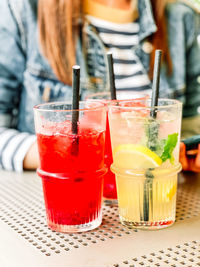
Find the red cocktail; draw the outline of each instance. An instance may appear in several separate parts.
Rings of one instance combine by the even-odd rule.
[[[104,156],[105,163],[108,168],[108,172],[105,174],[104,179],[103,194],[104,198],[108,200],[108,203],[113,204],[117,201],[117,193],[115,176],[113,172],[111,172],[110,167],[113,162],[112,152],[111,145],[110,132],[109,127],[108,116],[107,114],[106,129],[105,150],[105,158]]]
[[[103,183],[103,177],[106,172],[104,164],[105,128],[105,108],[101,103],[92,103],[93,108],[89,104],[89,108],[80,112],[80,119],[78,125],[78,132],[75,136],[71,130],[71,121],[69,118],[73,111],[63,110],[56,110],[58,104],[54,104],[54,112],[47,110],[42,112],[42,110],[35,110],[35,113],[40,113],[40,119],[36,114],[36,127],[38,146],[40,158],[40,169],[38,169],[38,174],[42,179],[48,226],[52,229],[63,232],[72,232],[85,231],[93,229],[100,225],[102,218],[101,212]],[[53,105],[51,104],[38,106],[45,109],[47,105]],[[94,114],[98,114],[97,118]]]

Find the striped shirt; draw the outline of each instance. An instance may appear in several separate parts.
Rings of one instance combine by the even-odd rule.
[[[14,129],[10,129],[2,127],[0,127],[0,141],[1,139],[0,146],[0,167],[3,169],[10,171],[22,172],[23,170],[23,164],[24,158],[31,145],[36,141],[36,136],[25,132],[21,133],[18,131]]]
[[[112,52],[113,55],[114,69],[116,88],[120,90],[127,90],[142,91],[145,93],[149,93],[151,90],[151,83],[146,72],[145,71],[143,66],[138,57],[135,53],[134,48],[138,45],[139,41],[138,33],[139,31],[139,24],[136,20],[135,22],[119,24],[108,21],[103,20],[90,15],[86,15],[87,19],[96,29],[98,33],[101,40],[108,51]]]

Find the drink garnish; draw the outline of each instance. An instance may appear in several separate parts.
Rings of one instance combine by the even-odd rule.
[[[173,152],[177,144],[178,140],[178,133],[175,133],[168,135],[167,139],[158,139],[158,133],[156,134],[155,132],[157,132],[156,125],[152,125],[151,130],[149,128],[146,132],[147,138],[147,146],[150,150],[154,152],[161,158],[162,162],[162,163],[169,159],[172,165],[174,163],[174,159]],[[148,135],[151,133],[149,132],[153,132],[155,133],[152,135]]]
[[[165,162],[168,158],[170,161],[172,165],[174,163],[174,159],[173,152],[175,148],[178,141],[178,133],[176,133],[168,135],[168,137],[165,141],[165,142],[162,155],[161,156],[162,162]]]
[[[151,118],[149,118],[147,122],[146,132],[147,142],[147,147],[152,151],[157,151],[158,143],[158,136],[159,128],[159,124],[155,119]]]
[[[132,169],[143,169],[141,168],[148,169],[158,167],[162,164],[162,160],[161,159],[157,154],[146,147],[138,144],[137,145],[131,144],[121,144],[114,149],[113,154],[114,161],[115,165],[119,168]]]

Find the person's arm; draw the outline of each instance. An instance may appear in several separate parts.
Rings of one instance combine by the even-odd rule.
[[[182,165],[182,169],[183,171],[187,171],[200,172],[200,144],[199,144],[197,149],[193,150],[186,151],[186,147],[184,143],[182,142],[181,141],[180,148],[180,161]]]
[[[36,163],[31,167],[31,158],[35,158],[38,159],[38,154],[37,149],[32,148],[36,140],[35,136],[28,133],[22,133],[17,130],[16,123],[12,123],[17,119],[18,105],[20,100],[23,77],[26,61],[26,57],[21,45],[20,33],[16,18],[14,16],[10,7],[8,0],[1,0],[0,3],[0,167],[7,170],[14,170],[19,172],[23,170],[23,168],[36,167]]]
[[[34,170],[35,169],[39,166],[39,158],[37,142],[34,142],[29,149],[26,154],[24,159],[23,164],[24,169]]]

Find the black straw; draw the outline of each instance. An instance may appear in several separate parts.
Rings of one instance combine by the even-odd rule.
[[[108,64],[109,78],[110,87],[111,97],[112,100],[116,100],[117,99],[116,96],[115,78],[114,76],[113,61],[113,57],[111,52],[108,52],[107,55]]]
[[[80,82],[80,66],[75,65],[74,67],[73,65],[73,76],[72,87],[73,91],[72,108],[72,134],[74,134],[71,150],[72,155],[77,156],[79,152],[79,142],[78,129],[79,111],[78,112],[79,106],[79,100]]]
[[[78,132],[78,127],[79,111],[78,112],[79,106],[79,100],[80,82],[80,66],[76,65],[74,66],[73,67],[73,78],[72,85],[73,93],[72,110],[72,132],[73,134],[77,134]]]
[[[159,91],[160,77],[160,73],[161,61],[162,51],[160,50],[156,50],[155,55],[154,69],[153,78],[152,92],[151,105],[151,109],[152,107],[151,114],[150,112],[151,117],[156,118],[156,113],[155,106],[159,105],[158,104]]]
[[[148,143],[147,141],[148,146],[152,151],[156,151],[156,146],[158,138],[159,125],[158,124],[156,120],[157,112],[156,108],[154,107],[158,106],[159,89],[160,79],[160,75],[161,61],[162,51],[160,50],[156,50],[155,57],[154,67],[153,80],[152,91],[151,106],[151,110],[150,115],[151,119],[147,129],[148,135]],[[153,182],[154,176],[151,170],[149,169],[148,169],[145,175],[146,178],[144,182],[144,186],[143,207],[143,220],[147,222],[149,221],[149,217],[150,209],[153,214]]]

